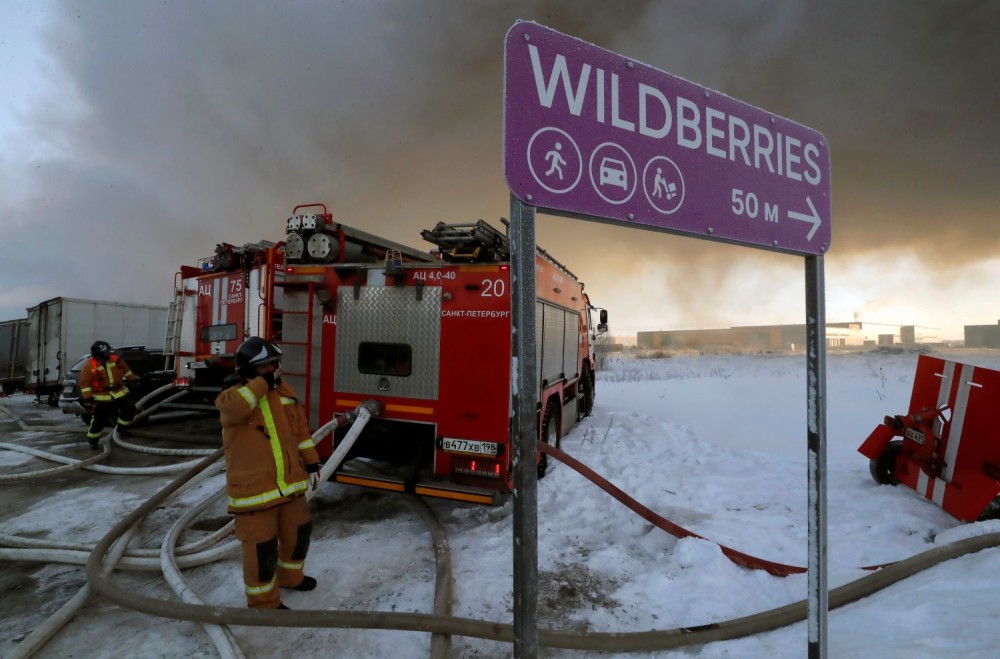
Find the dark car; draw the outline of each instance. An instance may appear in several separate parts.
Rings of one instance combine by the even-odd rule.
[[[147,349],[141,346],[134,346],[115,349],[114,354],[123,359],[140,381],[129,389],[134,394],[136,401],[160,387],[173,381],[174,372],[164,371],[164,352],[159,349]],[[89,423],[89,417],[79,403],[80,392],[79,383],[83,367],[90,354],[82,357],[70,370],[63,382],[63,388],[58,403],[60,408],[64,413],[81,415],[85,423]]]

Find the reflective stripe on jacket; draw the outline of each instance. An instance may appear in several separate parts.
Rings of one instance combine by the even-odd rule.
[[[81,373],[80,384],[81,396],[85,399],[92,399],[102,403],[123,398],[129,391],[125,381],[133,382],[137,379],[124,361],[116,355],[111,355],[108,361],[102,362],[92,357],[85,362]]]
[[[263,378],[257,377],[244,384],[232,386],[216,398],[223,428],[223,445],[227,463],[227,483],[229,511],[233,513],[265,508],[280,504],[305,491],[309,485],[305,465],[319,463],[319,458],[313,444],[304,409],[298,402],[295,390],[284,381],[271,391]]]

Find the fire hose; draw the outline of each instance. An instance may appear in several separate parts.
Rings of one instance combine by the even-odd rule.
[[[0,481],[34,480],[40,477],[82,468],[88,468],[106,473],[149,474],[177,470],[177,466],[155,468],[144,470],[113,468],[93,464],[110,455],[111,445],[106,436],[101,440],[102,452],[86,460],[78,461],[54,454],[5,443],[1,447],[23,452],[54,461],[68,463],[68,466],[0,477]],[[24,658],[32,655],[65,625],[89,600],[91,593],[89,585],[85,586],[42,624],[31,632],[17,647],[12,656]],[[7,536],[0,536],[4,544],[13,544],[16,549],[0,549],[0,558],[27,560],[43,560],[61,562],[77,562],[84,565],[91,548],[86,548],[82,551],[55,549],[43,542]],[[105,573],[110,572],[122,557],[133,533],[137,528],[137,524],[117,543],[103,569]],[[227,644],[225,637],[220,641],[211,629],[210,635],[224,657],[243,657],[236,646]],[[23,431],[42,430],[49,432],[63,432],[62,428],[55,426],[30,426],[15,414],[4,408],[4,412],[16,420]],[[181,391],[135,416],[140,419],[154,411],[159,405],[176,399],[187,392]],[[172,385],[157,390],[140,400],[137,406],[141,410],[145,402],[172,387]],[[115,428],[110,435],[116,442],[127,448],[143,448],[120,441]],[[203,472],[206,477],[218,471],[217,469]],[[199,479],[190,479],[186,486],[194,485]],[[191,454],[177,451],[171,454]],[[69,428],[65,430],[76,431],[80,428]],[[213,545],[219,538],[211,538]]]
[[[256,626],[387,629],[464,636],[506,642],[513,642],[513,628],[511,624],[433,614],[363,611],[314,610],[270,611],[179,603],[133,594],[119,587],[108,576],[100,573],[101,558],[124,531],[154,509],[187,479],[210,464],[205,462],[178,478],[121,521],[96,546],[87,563],[88,579],[95,592],[125,607],[156,616],[193,621]],[[806,599],[757,614],[705,625],[641,632],[587,632],[539,629],[539,643],[544,646],[567,649],[628,652],[664,650],[738,638],[773,630],[805,619],[807,612]],[[1000,532],[966,539],[910,557],[830,591],[829,605],[832,610],[858,600],[899,581],[947,560],[1000,545]]]
[[[82,428],[78,426],[65,426],[54,424],[44,424],[37,426],[30,426],[19,416],[13,412],[5,405],[0,404],[0,412],[2,412],[15,421],[21,430],[28,431],[39,430],[49,432],[85,432],[87,428]]]
[[[431,614],[360,611],[320,611],[316,610],[268,611],[181,603],[136,595],[116,585],[109,574],[102,574],[102,558],[123,534],[192,478],[209,468],[218,457],[218,452],[190,468],[119,523],[98,543],[87,562],[88,581],[95,592],[127,608],[162,617],[200,622],[257,626],[388,629],[466,636],[505,642],[513,641],[513,628],[510,624]],[[543,646],[570,649],[625,652],[662,650],[732,639],[772,630],[805,619],[807,603],[803,600],[760,613],[706,625],[640,632],[579,632],[539,629],[539,641]],[[966,539],[921,553],[830,591],[829,604],[832,610],[858,600],[941,562],[1000,545],[1000,532]]]
[[[208,450],[202,449],[161,449],[142,447],[124,442],[119,436],[116,429],[100,439],[101,452],[83,460],[78,460],[53,453],[9,443],[0,443],[1,448],[31,455],[54,462],[61,462],[64,466],[19,473],[0,475],[0,483],[32,480],[56,475],[80,469],[85,469],[102,473],[122,475],[150,475],[171,473],[183,470],[197,463],[197,461],[152,467],[115,467],[97,464],[110,455],[111,449],[109,438],[117,444],[129,449],[164,455],[205,455]],[[172,401],[188,392],[181,391],[147,409],[142,409],[145,403],[162,393],[174,388],[172,384],[161,387],[139,400],[136,407],[141,410],[133,421],[139,421],[155,411],[159,405]],[[21,428],[28,431],[39,430],[51,433],[68,431],[77,432],[81,430],[77,427],[65,429],[54,426],[31,426],[7,408],[0,406],[1,410],[17,421]]]
[[[101,560],[114,542],[133,524],[149,514],[188,479],[212,464],[209,457],[172,482],[117,524],[96,546],[87,563],[88,580],[95,592],[124,607],[156,616],[189,621],[254,626],[387,629],[465,636],[504,642],[513,642],[513,626],[505,623],[431,614],[369,611],[314,610],[272,611],[180,603],[134,594],[115,584],[109,575],[101,575]],[[629,652],[663,650],[738,638],[775,629],[806,619],[806,600],[797,602],[756,614],[707,625],[641,632],[588,632],[539,629],[539,643],[547,647],[584,650]],[[899,581],[947,560],[1000,545],[1000,532],[966,539],[921,553],[830,591],[829,608],[836,608],[858,600]]]
[[[213,504],[224,493],[224,489],[208,497],[177,520],[164,538],[158,559],[146,558],[122,557],[127,541],[120,540],[115,549],[114,561],[121,559],[120,568],[160,569],[173,591],[186,602],[198,605],[204,604],[181,574],[180,568],[212,562],[224,557],[239,548],[239,543],[234,541],[199,554],[177,558],[176,542],[182,532],[196,517]],[[69,549],[30,539],[0,536],[0,542],[17,544],[16,548],[0,548],[0,559],[27,560],[84,564],[87,554],[74,545]],[[86,603],[91,593],[89,584],[19,645],[19,657],[29,657],[65,624]],[[335,470],[357,439],[373,413],[378,414],[380,409],[375,401],[368,401],[357,409],[357,416],[350,430],[321,473],[324,479]],[[244,656],[235,639],[227,627],[205,622],[203,626],[222,657],[238,659]],[[215,463],[222,455],[222,448],[198,463],[199,471],[184,480],[171,494],[175,494],[212,474]],[[434,636],[431,656],[447,656],[448,638]],[[313,434],[317,442],[340,424],[334,419]],[[210,536],[214,543],[232,531],[233,526],[232,522]],[[435,535],[435,549],[437,554],[444,530],[432,530]],[[443,598],[450,601],[450,582]],[[196,544],[204,544],[204,539],[185,548],[188,552]],[[135,530],[141,520],[137,520],[131,528]],[[442,598],[442,593],[436,593],[436,602]],[[450,558],[446,569],[450,575]],[[417,507],[418,515],[423,512]]]
[[[36,628],[18,644],[8,659],[26,659],[30,657],[36,652],[70,620],[74,617],[90,598],[92,592],[88,582],[77,593],[53,614],[41,625]],[[102,574],[109,574],[123,553],[138,527],[137,523],[127,530],[112,548],[101,570]]]
[[[83,565],[94,547],[76,543],[57,543],[13,536],[0,535],[0,543],[8,547],[0,549],[0,558],[16,558],[29,561],[34,557],[44,557],[48,560]],[[201,550],[214,545],[221,539],[232,532],[234,525],[232,521],[207,537],[177,549],[176,554],[181,557],[180,562],[183,567],[191,567],[211,562],[237,549],[239,545],[235,542],[213,549],[210,554],[201,554]],[[326,480],[338,466],[356,441],[371,415],[370,409],[378,413],[378,407],[369,405],[358,417],[334,454],[326,463],[326,468],[320,471],[321,480]],[[123,568],[140,570],[159,569],[158,560],[142,560],[140,559],[160,557],[160,550],[129,550],[119,565]],[[314,441],[320,441],[339,425],[334,419],[313,433]],[[15,451],[24,448],[17,445],[11,445]],[[314,494],[310,491],[306,495],[310,500]],[[191,463],[181,463],[186,469]]]

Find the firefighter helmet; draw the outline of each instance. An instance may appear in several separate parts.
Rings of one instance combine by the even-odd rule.
[[[93,343],[90,349],[91,356],[100,360],[105,361],[110,358],[112,349],[109,343],[105,341],[99,340]]]
[[[254,376],[256,367],[265,364],[276,362],[281,359],[282,352],[278,346],[259,337],[250,337],[240,344],[236,352],[237,372],[241,377],[250,378]]]

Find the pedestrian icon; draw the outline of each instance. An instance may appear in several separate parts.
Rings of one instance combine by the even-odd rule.
[[[528,143],[526,157],[529,170],[534,181],[544,190],[558,194],[564,194],[575,188],[582,176],[583,162],[579,148],[571,136],[563,130],[553,127],[543,127],[534,133]]]
[[[566,161],[560,156],[559,152],[562,148],[561,142],[556,142],[554,149],[546,153],[545,160],[550,162],[550,166],[544,175],[549,176],[554,172],[558,173],[559,180],[563,180],[563,175],[562,166],[566,164]]]

